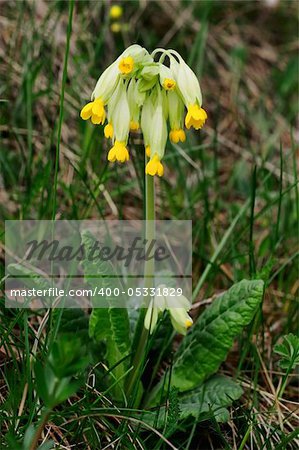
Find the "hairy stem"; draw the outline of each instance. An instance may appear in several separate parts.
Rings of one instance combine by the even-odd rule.
[[[146,174],[145,185],[145,217],[146,221],[145,226],[145,238],[148,243],[145,245],[150,245],[155,236],[155,200],[154,177]],[[131,375],[127,385],[126,393],[128,397],[132,394],[132,391],[140,377],[142,368],[146,354],[146,347],[148,339],[148,332],[143,325],[135,354],[133,360],[133,368],[130,375]],[[149,288],[153,287],[154,275],[154,258],[145,261],[144,274],[144,287]],[[144,320],[145,312],[144,308],[140,310],[140,320]],[[146,298],[147,302],[148,302],[150,298]]]

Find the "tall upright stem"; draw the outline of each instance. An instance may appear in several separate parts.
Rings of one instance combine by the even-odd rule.
[[[146,174],[145,183],[145,221],[146,219],[145,228],[145,238],[148,246],[152,242],[155,237],[155,196],[154,177]],[[154,265],[155,263],[154,258],[145,260],[144,277],[145,287],[152,287],[154,272]]]
[[[146,174],[145,179],[145,232],[146,246],[152,242],[155,236],[155,198],[154,177]],[[130,378],[128,381],[126,392],[128,398],[131,394],[132,390],[135,386],[139,376],[140,376],[140,370],[144,361],[146,345],[148,338],[148,331],[142,324],[142,329],[135,354],[133,360],[133,368],[130,374]],[[144,273],[144,287],[147,288],[153,287],[154,273],[154,258],[145,260]],[[140,316],[139,320],[144,321],[145,313],[145,309],[140,309]],[[150,300],[147,297],[147,302]]]

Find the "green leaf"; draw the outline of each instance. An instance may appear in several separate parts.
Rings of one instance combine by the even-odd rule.
[[[177,352],[172,371],[171,385],[177,387],[180,391],[184,391],[192,389],[198,386],[209,376],[217,371],[220,365],[225,359],[235,337],[239,334],[243,327],[250,323],[255,313],[257,306],[261,302],[263,294],[263,282],[260,280],[254,280],[250,281],[244,280],[232,286],[228,291],[218,297],[201,315],[198,320],[184,339]]]
[[[83,343],[80,335],[77,336],[72,333],[59,334],[57,339],[52,346],[48,361],[56,377],[59,378],[74,376],[85,370],[90,360],[87,348]]]
[[[50,393],[55,381],[55,377],[53,372],[48,366],[47,371],[39,361],[36,361],[34,366],[35,378],[36,387],[38,394],[43,401],[46,406],[49,407],[51,402],[50,399]]]
[[[243,391],[239,384],[234,381],[230,378],[220,375],[214,375],[195,390],[184,394],[180,398],[180,402],[181,418],[185,418],[191,415],[197,419],[208,413],[212,413],[218,422],[224,422],[228,420],[229,416],[226,407],[231,405],[233,401],[239,399],[243,392]]]
[[[71,381],[71,379],[69,378],[64,378],[59,381],[57,388],[55,392],[55,404],[58,404],[63,402],[76,393],[84,384],[84,379],[79,379]],[[54,399],[53,402],[54,404]]]
[[[231,405],[233,401],[239,399],[243,392],[242,388],[234,381],[228,377],[220,375],[214,375],[198,388],[189,392],[182,394],[178,397],[178,408],[177,421],[185,419],[192,415],[198,421],[205,420],[213,417],[219,422],[225,422],[229,420],[229,414],[227,407]],[[158,428],[164,427],[169,421],[169,416],[171,412],[170,408],[160,407],[158,419],[156,412],[150,412],[143,416],[144,420],[152,425],[156,424]]]
[[[280,367],[289,371],[289,372],[293,370],[299,363],[299,337],[291,333],[290,334],[283,336],[283,340],[281,344],[276,344],[273,351],[282,357],[279,362]]]

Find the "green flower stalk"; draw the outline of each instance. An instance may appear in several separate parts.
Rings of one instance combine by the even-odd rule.
[[[107,120],[104,130],[105,137],[112,140],[112,146],[108,154],[108,161],[122,163],[129,160],[129,153],[127,145],[130,132],[135,132],[140,129],[143,135],[146,154],[149,159],[145,168],[145,173],[151,176],[164,174],[163,160],[168,135],[172,143],[184,142],[186,138],[184,126],[188,129],[192,127],[197,130],[202,128],[207,118],[207,114],[202,107],[202,96],[199,82],[195,74],[178,53],[173,50],[157,49],[151,54],[145,49],[135,43],[127,48],[103,73],[100,77],[91,96],[91,101],[81,109],[81,119],[89,120],[96,125],[104,125]],[[166,56],[169,61],[169,68],[164,63]],[[160,54],[159,60],[155,61],[156,54]]]

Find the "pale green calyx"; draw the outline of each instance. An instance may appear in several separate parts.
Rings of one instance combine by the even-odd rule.
[[[187,298],[182,295],[174,297],[169,295],[164,295],[164,289],[167,293],[169,291],[165,285],[160,285],[157,289],[157,295],[151,301],[145,316],[144,327],[151,332],[152,334],[156,326],[160,313],[166,310],[169,311],[171,322],[175,330],[179,333],[185,335],[188,329],[194,322],[187,312],[191,309],[191,305]]]
[[[100,77],[97,82],[94,90],[91,96],[91,100],[101,99],[105,105],[113,93],[117,84],[119,77],[118,63],[116,61],[111,65],[104,71]]]
[[[198,104],[196,105],[201,106],[202,102],[202,96],[200,87],[199,82],[195,74],[190,67],[186,64],[184,60],[180,56],[180,62],[178,63],[172,61],[172,66],[176,68],[175,77],[179,91],[180,92],[185,105],[187,108],[191,105]]]
[[[114,135],[116,141],[123,142],[127,143],[128,139],[129,132],[130,126],[130,112],[125,82],[121,81],[119,87],[119,91],[117,94],[117,107],[115,106],[112,112],[111,119],[112,125],[113,123]]]
[[[160,161],[163,158],[167,139],[167,126],[165,114],[165,109],[163,109],[163,103],[164,98],[159,88],[154,102],[154,112],[151,121],[149,137],[149,141],[150,151],[151,156],[156,155],[158,156]]]
[[[183,127],[183,121],[184,105],[180,97],[175,92],[171,91],[170,90],[167,94],[168,103],[169,119],[170,127],[172,130],[175,129],[182,129]]]

